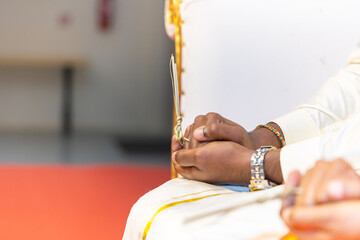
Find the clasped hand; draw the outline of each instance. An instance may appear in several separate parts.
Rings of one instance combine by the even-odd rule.
[[[191,141],[185,143],[183,148],[177,141],[175,137],[172,138],[172,161],[177,172],[181,175],[188,179],[202,181],[212,183],[248,183],[250,178],[250,158],[257,144],[255,139],[241,126],[215,113],[210,113],[196,117],[195,121],[186,130],[184,135]]]

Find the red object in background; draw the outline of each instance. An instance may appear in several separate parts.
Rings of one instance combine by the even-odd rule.
[[[130,209],[137,199],[150,190],[170,179],[170,167],[155,166],[151,167],[147,166],[98,165],[88,165],[76,166],[72,165],[42,166],[16,166],[0,165],[0,210],[1,214],[0,223],[0,240],[7,240],[79,240],[121,240]]]
[[[99,0],[99,10],[98,15],[99,13],[98,20],[99,28],[104,31],[108,30],[112,27],[114,18],[114,0]]]
[[[73,18],[71,14],[67,12],[64,12],[60,14],[58,18],[58,23],[61,27],[65,27],[64,28],[69,26],[72,22]]]

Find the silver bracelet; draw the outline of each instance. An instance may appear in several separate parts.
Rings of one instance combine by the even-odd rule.
[[[276,149],[276,147],[270,146],[262,146],[254,152],[251,158],[251,178],[250,182],[249,187],[252,191],[256,191],[261,190],[268,189],[275,185],[275,184],[265,179],[264,163],[264,159],[267,152],[271,151]]]

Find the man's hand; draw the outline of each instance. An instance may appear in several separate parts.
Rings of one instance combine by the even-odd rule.
[[[184,148],[187,149],[191,149],[205,144],[212,141],[232,141],[238,143],[247,148],[251,149],[255,149],[255,141],[245,129],[239,125],[227,119],[216,113],[209,113],[205,115],[200,115],[195,118],[194,123],[189,126],[185,132],[185,137],[189,138],[191,142],[185,143]]]
[[[294,207],[291,212],[291,215],[283,218],[293,234],[300,240],[339,240],[337,239],[346,240],[356,240],[360,239],[360,230],[359,226],[360,218],[360,200],[350,200],[318,205],[311,207]]]
[[[308,171],[303,178],[298,172],[292,173],[289,177],[287,185],[294,187],[300,186],[303,192],[293,201],[289,199],[284,200],[281,215],[284,221],[295,235],[300,239],[360,239],[360,230],[357,224],[360,220],[360,178],[347,162],[340,159],[331,162],[319,161],[314,168]]]
[[[192,149],[206,144],[213,141],[231,141],[239,144],[249,149],[255,150],[261,146],[266,146],[270,145],[281,149],[281,144],[276,135],[267,129],[263,128],[256,129],[251,132],[247,132],[243,127],[227,119],[216,113],[209,113],[205,115],[200,115],[195,118],[194,123],[187,127],[184,136],[190,140],[189,142],[185,142],[184,149]],[[279,131],[282,135],[282,129],[275,123],[268,123],[268,125],[273,127]],[[171,148],[174,149],[178,149],[177,144]]]
[[[204,116],[203,115],[196,117],[194,123],[187,128],[183,136],[191,140],[184,143],[184,148],[177,142],[174,135],[172,139],[171,151],[173,155],[173,161],[175,168],[180,175],[190,179],[215,183],[216,182],[248,183],[250,178],[250,161],[253,150],[261,146],[270,145],[280,148],[281,144],[273,132],[263,128],[257,129],[249,133],[241,126],[215,113],[209,113]],[[273,151],[266,155],[265,173],[270,180],[278,183],[282,183],[282,175],[280,165],[280,151]],[[175,161],[175,152],[182,150],[195,150],[193,151],[181,151],[180,156],[182,156],[186,153],[187,162],[197,163],[192,166],[188,166],[180,158],[180,161]],[[269,123],[277,129],[282,130],[274,123]],[[205,147],[207,143],[212,146]],[[241,152],[240,155],[237,151]],[[225,146],[224,148],[219,146]]]
[[[207,145],[192,149],[183,149],[173,153],[172,158],[176,171],[187,179],[195,180],[212,183],[248,183],[250,179],[250,159],[253,151],[246,148],[236,143],[227,141],[222,141],[220,142],[214,142],[207,144]]]
[[[315,167],[307,172],[301,181],[300,185],[303,190],[302,194],[296,198],[296,206],[308,206],[342,200],[355,199],[360,198],[360,177],[352,168],[348,163],[341,159],[338,159],[332,162],[320,161],[316,163]]]

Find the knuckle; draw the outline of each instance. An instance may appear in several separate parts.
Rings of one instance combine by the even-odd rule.
[[[210,136],[218,135],[216,134],[218,133],[220,128],[219,124],[215,123],[213,123],[209,125],[207,134]]]
[[[326,165],[327,162],[323,160],[320,160],[316,162],[315,167],[316,168],[321,168]]]
[[[304,175],[303,179],[304,177],[304,179],[308,179],[311,175],[313,171],[313,168],[309,169],[308,169]]]
[[[219,119],[220,117],[221,116],[217,113],[213,112],[210,112],[206,114],[206,118],[209,119]]]
[[[203,120],[204,116],[202,115],[198,115],[196,118],[195,116],[194,123],[197,123]]]
[[[346,162],[341,158],[338,158],[334,160],[333,163],[335,166],[340,166],[338,167],[342,166],[346,166]]]

